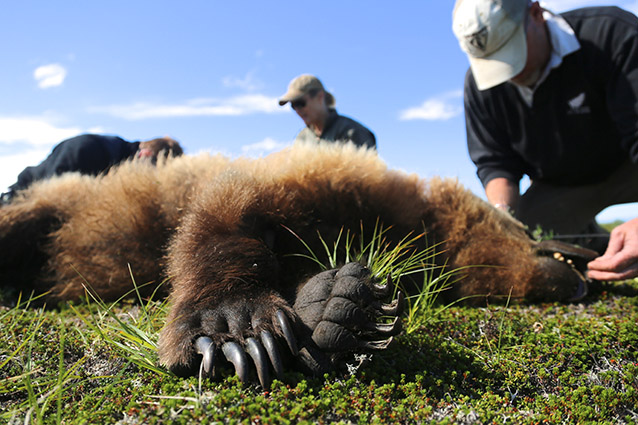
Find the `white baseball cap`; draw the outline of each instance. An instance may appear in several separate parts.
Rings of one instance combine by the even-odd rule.
[[[462,50],[467,54],[475,81],[479,90],[485,90],[507,81],[520,73],[524,68],[527,58],[527,49],[525,27],[524,22],[530,0],[457,0],[453,12],[453,31],[458,40]]]

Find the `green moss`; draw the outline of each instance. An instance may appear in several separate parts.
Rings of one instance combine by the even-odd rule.
[[[450,423],[469,422],[492,423],[636,423],[638,399],[638,314],[637,303],[638,279],[621,285],[608,285],[583,304],[570,305],[550,304],[538,305],[492,306],[488,308],[450,307],[412,333],[398,337],[388,350],[376,354],[353,374],[335,374],[309,379],[297,373],[287,373],[285,382],[276,381],[268,392],[254,386],[243,386],[232,376],[218,382],[203,381],[201,388],[197,378],[181,379],[165,373],[156,373],[133,362],[130,353],[112,344],[78,316],[90,317],[96,306],[83,305],[47,311],[30,308],[0,309],[0,422],[23,423],[28,414],[34,423],[147,423],[151,424],[248,423],[296,424],[333,423]],[[122,303],[117,314],[136,308]]]

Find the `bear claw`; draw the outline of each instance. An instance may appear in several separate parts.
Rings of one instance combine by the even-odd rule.
[[[283,375],[283,365],[277,344],[271,333],[269,331],[263,330],[261,336],[261,341],[269,357],[274,370],[274,373],[277,378],[281,378]]]
[[[366,341],[362,343],[362,348],[373,351],[384,350],[388,347],[393,340],[393,336],[385,340],[375,341]]]
[[[371,285],[375,296],[378,298],[384,298],[390,296],[391,291],[394,287],[394,285],[390,274],[388,274],[385,285],[380,285],[376,283]]]
[[[397,316],[401,314],[404,308],[405,299],[401,291],[398,291],[395,299],[391,303],[387,304],[382,304],[379,309],[382,314],[388,316]]]
[[[215,356],[215,346],[211,338],[203,336],[198,338],[195,343],[195,349],[196,353],[202,355],[202,359],[201,363],[200,370],[203,370],[204,374],[208,376],[213,376],[213,371]]]
[[[282,332],[290,350],[293,355],[297,356],[299,352],[294,334],[292,328],[288,319],[282,310],[278,310],[275,315]]]
[[[269,388],[271,383],[268,362],[269,358],[263,346],[256,339],[251,337],[246,340],[246,351],[250,356],[252,358],[255,365],[259,381],[263,388]]]
[[[234,367],[236,374],[243,383],[249,381],[249,372],[252,368],[248,359],[250,357],[255,368],[259,382],[263,388],[269,388],[272,381],[271,376],[271,366],[274,377],[281,378],[283,374],[283,363],[276,340],[268,330],[262,330],[260,338],[250,337],[245,339],[244,348],[238,343],[231,340],[221,345],[221,349],[224,356]],[[216,376],[216,353],[217,347],[209,336],[201,336],[196,339],[194,346],[195,352],[202,356],[200,368],[204,376],[212,377]],[[278,310],[275,316],[291,352],[296,356],[298,355],[297,344],[289,321],[282,310]]]
[[[248,363],[247,359],[246,354],[239,344],[230,340],[222,345],[222,351],[227,360],[234,365],[235,371],[241,382],[247,382],[248,374]]]
[[[374,331],[376,333],[382,335],[397,335],[402,329],[401,325],[401,321],[396,316],[392,323],[378,323],[370,322],[368,325],[368,330]]]

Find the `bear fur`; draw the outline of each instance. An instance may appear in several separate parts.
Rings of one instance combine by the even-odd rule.
[[[326,352],[339,351],[344,340],[329,334],[328,343],[317,342],[317,317],[306,319],[296,311],[295,302],[304,303],[312,286],[328,287],[325,297],[334,297],[334,291],[347,293],[345,297],[360,304],[363,290],[376,294],[365,301],[378,307],[371,317],[371,323],[383,312],[399,314],[399,308],[382,307],[372,278],[358,268],[333,272],[315,280],[307,278],[320,272],[316,264],[303,257],[291,255],[306,252],[297,235],[319,254],[325,251],[317,234],[326,241],[334,241],[343,229],[369,239],[377,223],[382,223],[391,242],[425,230],[429,244],[438,243],[436,263],[449,269],[463,268],[462,277],[442,296],[448,301],[463,298],[509,297],[513,299],[566,301],[577,294],[585,281],[573,267],[551,256],[557,250],[583,264],[592,254],[579,249],[551,243],[539,244],[530,238],[520,223],[484,202],[452,179],[425,179],[388,168],[374,151],[349,145],[330,144],[315,146],[298,145],[259,159],[231,159],[212,155],[185,156],[161,161],[156,167],[133,161],[121,165],[103,176],[91,177],[69,174],[33,185],[0,211],[0,284],[43,293],[46,303],[82,298],[86,281],[103,300],[115,300],[132,289],[131,271],[137,283],[169,281],[171,309],[159,341],[160,363],[180,374],[193,373],[201,356],[213,356],[232,342],[236,352],[257,352],[274,341],[287,346],[311,371],[323,371],[332,364]],[[371,340],[384,338],[398,332],[370,324],[363,325]],[[364,333],[351,329],[346,333],[355,346]],[[276,349],[266,348],[276,370]],[[342,328],[355,319],[334,319]],[[154,291],[156,284],[141,288],[148,295]],[[322,298],[320,311],[327,302]],[[198,347],[209,343],[210,349]]]

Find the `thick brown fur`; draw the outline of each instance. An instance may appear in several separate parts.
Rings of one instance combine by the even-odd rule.
[[[170,278],[172,308],[160,341],[160,358],[166,366],[187,365],[193,361],[192,340],[202,334],[216,334],[219,341],[248,338],[263,328],[281,334],[268,320],[280,309],[295,321],[292,305],[297,289],[308,275],[319,271],[308,259],[288,255],[306,250],[292,231],[319,252],[323,252],[317,233],[325,240],[335,240],[341,229],[371,233],[379,220],[388,229],[388,237],[395,240],[425,231],[430,244],[439,243],[437,261],[449,268],[472,266],[463,271],[464,276],[445,296],[448,300],[471,296],[500,296],[531,300],[542,299],[565,300],[574,294],[578,281],[569,266],[538,254],[537,245],[518,222],[479,199],[454,180],[425,179],[387,168],[374,152],[348,145],[295,146],[259,160],[239,159],[231,161],[220,156],[186,156],[163,160],[155,167],[130,161],[97,178],[69,175],[36,184],[0,210],[0,283],[51,292],[44,299],[50,302],[81,298],[86,281],[104,300],[114,300],[132,288],[129,266],[138,284]]]

